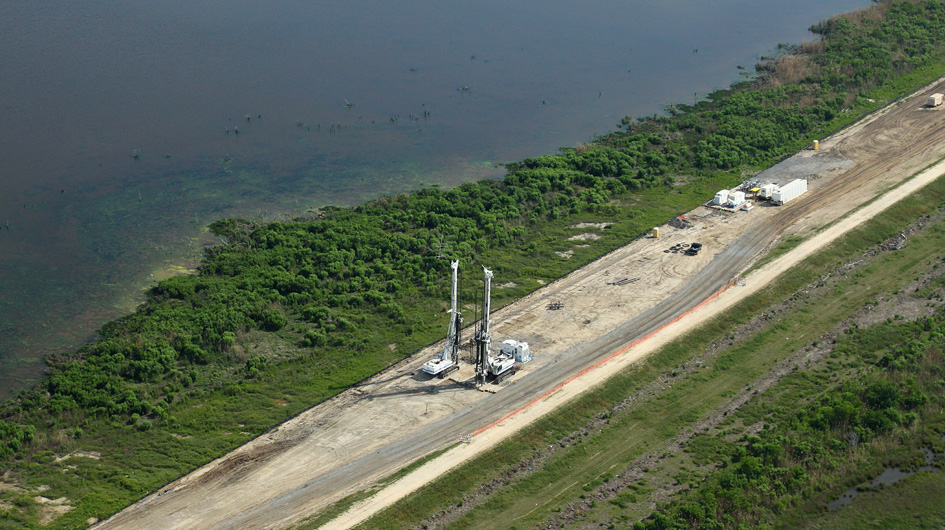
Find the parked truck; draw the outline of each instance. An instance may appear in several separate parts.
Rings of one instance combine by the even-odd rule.
[[[761,199],[767,200],[772,198],[774,192],[779,189],[779,185],[772,183],[766,184],[760,187],[757,197]]]

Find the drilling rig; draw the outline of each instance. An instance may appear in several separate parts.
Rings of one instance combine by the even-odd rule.
[[[493,275],[492,271],[483,267],[485,278],[483,312],[479,327],[474,338],[476,345],[477,353],[476,382],[479,386],[490,380],[497,384],[514,373],[515,359],[513,355],[503,349],[497,356],[493,356],[491,351],[490,316],[491,282]]]
[[[452,274],[452,285],[450,315],[450,320],[445,348],[441,354],[423,364],[422,369],[425,373],[443,378],[459,369],[459,355],[460,333],[462,320],[461,314],[458,310],[458,271],[459,261],[453,260],[451,264]]]

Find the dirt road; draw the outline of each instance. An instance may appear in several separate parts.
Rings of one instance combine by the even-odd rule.
[[[413,460],[457,441],[462,433],[472,433],[541,396],[560,383],[626,345],[666,325],[733,281],[756,257],[786,233],[811,232],[835,220],[945,154],[945,111],[920,108],[928,93],[945,91],[941,83],[822,143],[822,151],[802,153],[786,166],[786,176],[810,176],[810,192],[783,207],[759,207],[752,211],[729,214],[700,208],[687,215],[693,226],[681,229],[663,227],[664,239],[639,239],[493,315],[494,338],[529,340],[536,357],[524,371],[494,393],[474,391],[461,384],[473,375],[467,367],[451,380],[429,380],[418,369],[433,353],[435,347],[407,360],[183,478],[95,526],[102,529],[235,528],[277,528],[285,526],[389,474]],[[676,241],[705,242],[706,250],[696,258],[663,251]],[[477,435],[473,447],[507,435],[510,430],[502,427]],[[623,364],[614,362],[595,372],[601,379]],[[575,226],[574,246],[593,230]],[[383,491],[376,497],[392,499],[408,489]],[[625,285],[611,285],[607,282],[623,277],[641,279]],[[555,312],[545,309],[550,301],[562,301],[564,308]],[[571,389],[553,395],[555,404],[571,395]],[[523,412],[521,418],[535,417],[537,408]],[[367,515],[363,506],[350,523]]]

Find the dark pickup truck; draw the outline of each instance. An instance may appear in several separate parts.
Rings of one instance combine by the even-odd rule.
[[[695,242],[697,243],[692,243],[690,247],[686,250],[686,254],[689,255],[694,256],[698,254],[702,248],[702,244]]]

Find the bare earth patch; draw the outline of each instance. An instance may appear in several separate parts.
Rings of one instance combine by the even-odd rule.
[[[10,491],[17,492],[22,491],[22,488],[12,483],[4,481],[5,480],[0,480],[0,491]]]
[[[574,252],[573,250],[569,250],[568,251],[560,252],[562,251],[557,251],[554,253],[561,257],[565,259],[568,259],[573,256]]]
[[[37,496],[32,499],[39,505],[38,509],[39,513],[39,525],[46,526],[62,515],[73,509],[73,506],[69,504],[69,499],[62,497],[55,499],[51,499],[41,496]]]
[[[567,239],[570,240],[596,240],[601,238],[601,236],[597,234],[593,233],[583,233],[581,234],[575,235]]]
[[[586,228],[598,228],[603,229],[609,226],[614,223],[604,222],[599,223],[579,223],[570,226],[573,228],[583,229]]]
[[[101,454],[98,452],[89,452],[75,451],[62,456],[56,457],[54,461],[56,462],[60,462],[74,457],[79,458],[88,458],[92,459],[97,460],[101,459]]]

